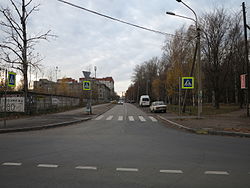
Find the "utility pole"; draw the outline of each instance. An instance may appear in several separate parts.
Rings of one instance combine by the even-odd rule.
[[[246,93],[247,91],[246,100],[247,115],[249,118],[249,101],[250,89],[250,85],[249,81],[250,83],[249,72],[249,66],[248,51],[248,47],[247,32],[247,28],[249,28],[249,26],[247,24],[246,17],[245,2],[242,3],[243,12],[243,16],[244,32],[245,48],[245,58],[246,72],[247,76],[246,80],[247,84],[246,85],[247,88]]]
[[[202,84],[201,73],[202,75],[201,66],[201,48],[200,44],[201,36],[201,30],[199,27],[198,18],[196,12],[189,6],[184,2],[181,0],[175,0],[180,3],[181,3],[185,6],[190,10],[192,11],[195,17],[195,19],[188,17],[176,14],[172,12],[166,12],[166,14],[179,17],[186,19],[187,19],[191,20],[195,22],[195,24],[197,35],[197,41],[196,45],[197,51],[197,74],[198,92],[198,115],[197,113],[198,118],[200,118],[202,111]]]

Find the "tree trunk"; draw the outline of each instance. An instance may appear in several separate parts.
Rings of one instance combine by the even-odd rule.
[[[26,11],[25,0],[22,0],[22,12],[21,23],[22,27],[23,47],[22,58],[23,72],[24,86],[23,86],[25,101],[25,113],[28,113],[28,74],[28,70],[27,53],[27,40],[26,23],[25,17],[26,15]]]

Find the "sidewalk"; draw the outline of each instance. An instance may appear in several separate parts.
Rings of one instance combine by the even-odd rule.
[[[6,127],[4,127],[4,122],[2,119],[0,122],[0,133],[13,132],[36,130],[50,128],[54,127],[63,126],[88,120],[92,118],[105,112],[113,107],[114,105],[110,103],[105,104],[97,105],[96,105],[92,107],[92,111],[93,113],[92,115],[88,115],[85,110],[85,108],[81,108],[64,112],[42,115],[16,119],[8,120],[6,122]]]
[[[138,108],[142,110],[148,114],[155,116],[159,119],[163,120],[166,124],[165,125],[172,128],[185,130],[191,132],[199,134],[223,135],[233,136],[248,137],[250,138],[250,117],[247,117],[245,109],[238,110],[230,113],[206,116],[201,116],[200,120],[195,116],[179,116],[172,112],[168,111],[165,113],[151,113],[149,108],[142,108],[137,105],[139,104],[133,104]]]
[[[172,113],[168,112],[164,114],[158,114],[157,116],[161,119],[171,124],[171,126],[200,134],[213,134],[222,135],[241,136],[250,137],[250,117],[246,117],[246,110],[241,109],[243,110],[240,110],[225,114],[212,115],[208,116],[203,116],[199,119],[198,120],[196,116],[184,116],[180,117]]]

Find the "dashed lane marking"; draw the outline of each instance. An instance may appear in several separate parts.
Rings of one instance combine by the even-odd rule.
[[[113,115],[111,115],[107,117],[106,120],[108,120],[108,121],[113,119]]]
[[[97,170],[97,167],[93,166],[78,166],[76,167],[75,168],[75,169],[86,170]]]
[[[183,171],[181,170],[160,170],[160,173],[164,173],[173,174],[183,174]]]
[[[116,171],[131,172],[137,172],[140,171],[136,168],[116,168]]]
[[[57,168],[58,166],[59,165],[51,164],[40,164],[36,167],[47,168]]]
[[[94,120],[100,120],[105,116],[101,115],[99,116]]]
[[[144,117],[142,116],[138,116],[140,120],[140,121],[145,122],[146,121]]]
[[[135,121],[133,116],[128,116],[129,121]]]
[[[21,163],[7,162],[6,162],[1,165],[6,166],[21,166],[23,164]]]
[[[150,116],[148,117],[152,120],[150,121],[157,122],[157,119],[153,118],[155,117]]]
[[[230,174],[226,171],[205,171],[204,174],[209,175],[228,175]]]
[[[118,119],[118,121],[123,121],[123,116],[119,116]]]

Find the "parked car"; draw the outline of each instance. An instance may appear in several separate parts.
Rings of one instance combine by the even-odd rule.
[[[150,99],[148,95],[143,95],[140,97],[139,106],[143,107],[146,106],[150,106]]]
[[[165,114],[167,106],[165,105],[163,101],[155,101],[154,103],[153,101],[150,107],[150,111],[153,112],[164,112]]]

